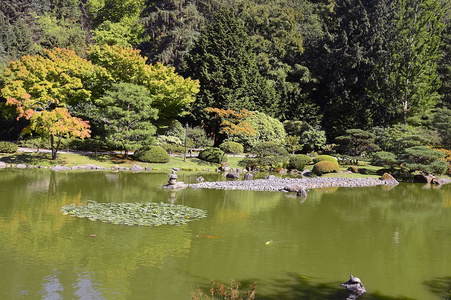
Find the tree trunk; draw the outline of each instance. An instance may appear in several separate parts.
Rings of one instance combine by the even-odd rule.
[[[55,147],[55,143],[54,136],[52,135],[50,136],[51,146],[51,150],[52,160],[56,160],[57,159],[57,155],[58,149],[60,145],[61,141],[61,137],[58,141],[57,145]]]
[[[128,159],[128,149],[125,149],[124,152],[124,158],[127,159]]]

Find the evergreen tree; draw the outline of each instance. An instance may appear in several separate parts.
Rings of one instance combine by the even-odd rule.
[[[205,19],[203,15],[198,9],[198,1],[188,0],[160,0],[152,2],[144,11],[140,22],[144,27],[144,38],[147,42],[142,43],[140,47],[144,55],[148,56],[153,63],[160,62],[174,66],[179,71],[183,70],[187,55],[200,35],[200,31],[203,25]]]
[[[317,44],[318,48],[310,49],[309,57],[312,61],[312,66],[315,77],[319,78],[320,83],[314,96],[324,111],[323,127],[331,139],[343,133],[347,128],[358,128],[369,129],[372,124],[372,110],[371,101],[367,96],[366,88],[367,80],[373,69],[377,58],[371,51],[377,44],[378,40],[374,38],[375,34],[374,26],[377,21],[374,17],[377,3],[366,1],[337,0],[332,14],[326,18],[326,34],[322,43]]]
[[[438,73],[440,77],[442,84],[438,92],[442,96],[441,100],[442,106],[447,106],[445,107],[451,108],[451,6],[449,1],[443,0],[444,6],[446,9],[444,15],[443,21],[444,25],[444,29],[442,33],[442,40],[443,42],[440,49],[441,53],[441,58],[438,63],[437,68]]]
[[[258,69],[252,43],[247,34],[242,21],[234,16],[230,10],[222,9],[214,14],[214,21],[205,28],[190,54],[188,62],[189,71],[195,79],[199,79],[201,87],[198,99],[194,104],[193,112],[200,117],[206,107],[212,107],[237,110],[246,109],[263,111],[273,115],[279,104],[279,100],[272,83],[265,79],[260,73]]]

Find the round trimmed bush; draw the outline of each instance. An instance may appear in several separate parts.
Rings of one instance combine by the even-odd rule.
[[[336,173],[340,171],[338,164],[335,162],[333,162],[325,160],[325,161],[316,162],[312,170],[313,173],[317,175],[320,175],[328,173]]]
[[[240,144],[236,142],[223,142],[219,147],[220,149],[226,153],[235,154],[239,154],[244,152],[244,147]]]
[[[134,158],[139,161],[151,163],[166,163],[170,161],[170,157],[168,153],[161,147],[157,146],[146,146],[134,152]]]
[[[296,169],[300,171],[301,171],[304,169],[305,165],[310,164],[312,163],[312,159],[308,156],[307,155],[299,154],[300,155],[295,155],[290,157],[288,165],[288,169]]]
[[[13,153],[17,152],[18,148],[18,146],[14,143],[10,142],[6,142],[2,141],[4,142],[0,142],[0,153]]]
[[[338,164],[338,162],[336,158],[328,155],[320,155],[318,156],[314,158],[313,157],[313,161],[315,164],[321,161],[328,161],[333,162],[337,164]]]
[[[226,161],[227,161],[227,156],[224,151],[218,148],[214,147],[210,147],[200,152],[198,158],[202,160],[214,163],[220,163]]]

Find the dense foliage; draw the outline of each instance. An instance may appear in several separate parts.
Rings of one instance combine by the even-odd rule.
[[[18,150],[18,146],[14,143],[8,142],[0,141],[0,153],[13,153],[17,151]]]
[[[166,163],[170,161],[170,157],[168,153],[161,147],[157,146],[146,146],[134,152],[134,158],[139,161],[151,163]]]
[[[200,152],[198,158],[205,161],[215,163],[221,163],[227,161],[227,156],[223,150],[219,149],[220,148],[210,147]]]
[[[244,148],[241,144],[234,142],[223,142],[219,147],[220,149],[226,153],[231,154],[240,154],[244,152]]]
[[[328,173],[335,173],[339,172],[340,168],[339,168],[338,164],[331,161],[321,161],[316,163],[315,163],[313,167],[312,172],[317,175],[320,175]]]
[[[252,156],[246,157],[240,164],[250,170],[273,170],[281,168],[286,166],[289,158],[289,154],[286,149],[279,145],[273,142],[266,142],[257,144],[251,151]]]
[[[301,171],[304,169],[305,165],[313,163],[312,162],[312,158],[306,155],[298,154],[300,155],[296,155],[290,156],[289,161],[287,168],[290,169],[295,169]]]
[[[273,142],[295,153],[332,153],[352,155],[367,155],[380,150],[400,156],[405,149],[417,146],[451,147],[450,127],[451,121],[451,10],[447,0],[376,0],[372,1],[326,0],[236,0],[182,1],[106,0],[72,1],[3,0],[0,5],[0,140],[17,140],[22,129],[27,128],[50,142],[55,157],[65,138],[91,138],[112,149],[135,150],[158,136],[173,136],[185,142],[185,123],[191,124],[187,137],[188,147],[197,148],[220,144],[226,140],[241,143],[248,152],[258,143]],[[168,140],[160,143],[168,148],[181,146]],[[134,130],[133,137],[126,134],[127,128]],[[124,116],[133,111],[136,119]]]
[[[330,161],[336,163],[338,163],[336,158],[332,156],[326,155],[320,155],[318,156],[313,158],[313,162],[316,163],[322,161]]]

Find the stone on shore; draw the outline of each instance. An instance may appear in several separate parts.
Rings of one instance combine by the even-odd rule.
[[[132,172],[139,172],[145,169],[135,164],[133,165],[132,165],[130,169],[131,169]]]
[[[388,185],[390,183],[396,185],[400,183],[392,176],[392,175],[388,173],[384,173],[381,178],[381,180],[387,182]]]
[[[61,165],[57,165],[55,166],[50,168],[50,170],[55,171],[62,171],[71,170],[71,168],[66,166]]]
[[[6,163],[1,161],[0,162],[0,168],[6,168]]]
[[[235,172],[230,172],[232,173],[227,173],[226,176],[226,178],[235,179],[239,179],[239,173]]]
[[[305,198],[307,197],[307,193],[305,189],[303,188],[299,189],[297,192],[297,196],[300,197]]]
[[[254,176],[254,174],[249,172],[247,172],[246,174],[245,172],[244,179],[247,180],[252,180]]]

